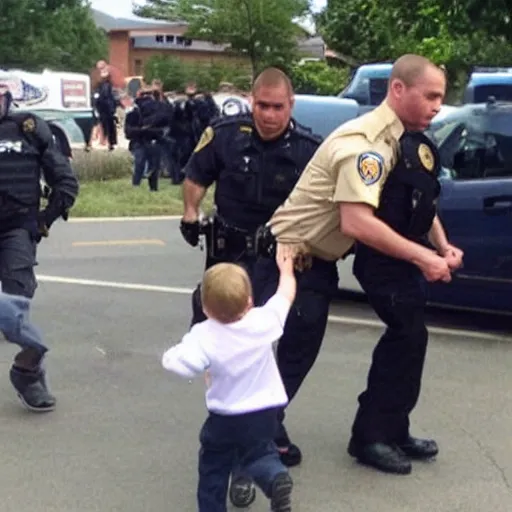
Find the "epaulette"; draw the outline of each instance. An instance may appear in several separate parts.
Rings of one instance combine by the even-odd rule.
[[[210,122],[210,126],[216,129],[226,126],[236,125],[240,125],[241,128],[245,126],[252,131],[254,124],[251,116],[246,114],[237,114],[239,115],[224,116],[220,116],[216,117]]]
[[[323,140],[323,137],[313,132],[312,129],[293,120],[293,132],[300,137],[307,139],[317,144],[321,144]]]

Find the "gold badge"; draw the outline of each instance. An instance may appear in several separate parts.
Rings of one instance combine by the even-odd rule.
[[[26,132],[33,132],[35,129],[35,122],[33,118],[29,117],[23,123],[23,131]]]
[[[240,126],[240,131],[246,133],[251,134],[252,132],[252,127],[243,125]]]
[[[418,155],[421,163],[427,171],[432,171],[434,168],[434,156],[429,146],[425,143],[421,143],[418,148]]]
[[[208,126],[204,131],[199,141],[194,150],[194,153],[198,153],[212,141],[214,137],[214,131],[212,127]]]
[[[358,156],[357,166],[358,172],[365,185],[371,185],[377,182],[381,178],[383,170],[383,158],[378,153],[370,152],[366,152]]]

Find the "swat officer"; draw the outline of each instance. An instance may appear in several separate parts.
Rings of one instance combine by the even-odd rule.
[[[0,82],[0,273],[2,292],[32,299],[37,285],[33,268],[36,263],[36,247],[41,238],[48,236],[51,225],[60,217],[65,219],[77,196],[79,187],[68,160],[56,147],[50,128],[44,120],[32,114],[11,112],[12,96],[7,84]],[[34,411],[49,411],[55,407],[55,399],[48,389],[42,364],[44,356],[48,349],[39,343],[21,344],[19,338],[6,340],[19,344],[22,349],[15,357],[10,373],[10,379],[24,405]],[[40,211],[41,176],[50,189],[47,205],[44,210]]]
[[[404,55],[395,62],[389,81],[387,95],[382,104],[372,111],[339,127],[323,143],[307,167],[287,200],[275,213],[268,224],[270,232],[290,255],[301,261],[316,260],[335,261],[348,253],[356,240],[392,258],[413,264],[427,281],[451,281],[451,272],[461,264],[462,251],[448,243],[439,218],[435,217],[428,235],[434,249],[407,238],[377,216],[376,211],[380,205],[382,189],[388,177],[398,165],[404,165],[400,151],[400,140],[405,131],[421,131],[427,128],[433,118],[439,111],[444,97],[446,84],[444,72],[428,60],[418,55]],[[439,450],[435,442],[411,437],[406,419],[413,404],[413,392],[400,394],[399,387],[410,385],[401,379],[401,371],[411,364],[417,382],[420,377],[424,354],[417,347],[424,345],[424,332],[418,327],[415,336],[415,347],[410,350],[393,350],[393,342],[404,348],[403,330],[382,342],[370,371],[369,393],[363,394],[362,408],[372,413],[358,415],[354,427],[348,452],[360,461],[385,471],[404,474],[409,470],[407,457],[430,458]],[[386,290],[388,302],[399,296],[404,308],[412,309],[416,297],[408,291],[409,281],[393,283]],[[255,280],[261,279],[261,287],[275,274],[275,262],[270,258],[260,260],[254,269]],[[402,430],[399,437],[390,438],[385,435],[386,413],[402,414]],[[390,184],[390,195],[403,193],[403,188]],[[367,265],[363,259],[358,263],[363,268]],[[387,269],[378,272],[385,278]]]
[[[198,218],[199,206],[208,188],[216,181],[215,200],[217,212],[213,222],[213,235],[207,237],[208,252],[206,268],[223,261],[244,265],[250,276],[256,259],[256,231],[267,222],[277,207],[283,203],[321,142],[321,138],[300,126],[291,117],[293,102],[293,91],[289,78],[279,69],[268,68],[257,77],[252,88],[253,115],[230,116],[218,119],[205,130],[186,167],[186,178],[183,185],[184,211],[181,228],[184,238],[193,246],[197,245],[200,229]],[[318,337],[322,338],[324,332],[316,333],[316,310],[309,308],[307,291],[302,293],[291,312],[278,347],[278,364],[301,356],[299,346],[308,343],[315,344]],[[285,429],[281,424],[276,440],[284,465],[293,466],[301,462],[301,452],[289,439]],[[236,506],[247,506],[254,498],[254,489],[242,478],[233,477],[230,496]],[[199,286],[193,294],[193,324],[205,320],[200,301]],[[336,271],[334,265],[327,265],[319,273],[321,284],[310,282],[311,286],[325,286],[324,281],[330,282]],[[280,366],[284,382],[287,387],[286,368]],[[286,389],[290,398],[294,395],[295,389]],[[299,281],[299,296],[304,288]],[[294,354],[284,354],[290,350]]]

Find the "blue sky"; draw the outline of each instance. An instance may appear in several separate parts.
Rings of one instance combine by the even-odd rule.
[[[94,8],[98,9],[110,14],[114,14],[120,16],[124,16],[132,14],[132,8],[133,0],[89,0]],[[322,8],[327,4],[327,0],[315,0],[312,2],[314,10],[318,10]],[[134,3],[143,4],[144,2],[140,0]]]

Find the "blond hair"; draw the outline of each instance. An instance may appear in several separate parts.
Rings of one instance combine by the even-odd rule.
[[[208,316],[222,323],[231,323],[240,319],[249,306],[252,295],[252,287],[248,274],[241,266],[231,263],[219,263],[209,268],[204,274],[201,286],[201,299],[203,308]]]

